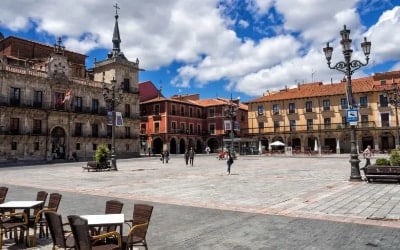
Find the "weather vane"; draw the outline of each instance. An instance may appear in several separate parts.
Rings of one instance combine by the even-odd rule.
[[[120,9],[118,6],[118,5],[117,1],[115,5],[112,6],[115,7],[116,15],[117,17],[118,15],[118,9]]]

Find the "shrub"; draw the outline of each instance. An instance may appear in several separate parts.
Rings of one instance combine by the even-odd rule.
[[[109,154],[109,150],[108,147],[102,144],[98,146],[95,153],[95,158],[96,162],[101,163],[107,162],[106,161]]]
[[[392,150],[390,154],[390,161],[392,166],[400,166],[400,150],[396,149],[397,150]]]
[[[377,158],[375,164],[375,165],[382,166],[386,166],[390,165],[390,160],[389,160],[385,158]]]

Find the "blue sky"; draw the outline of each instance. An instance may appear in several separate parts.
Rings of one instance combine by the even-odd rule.
[[[170,0],[166,1],[154,0],[117,0],[119,7],[119,25],[122,42],[120,47],[129,60],[134,61],[138,58],[144,71],[139,74],[140,81],[150,80],[158,87],[162,86],[162,93],[168,97],[178,93],[187,94],[199,93],[201,98],[229,97],[239,97],[244,102],[261,96],[267,91],[274,91],[299,84],[317,81],[328,83],[332,80],[336,82],[343,78],[343,74],[328,68],[322,50],[328,41],[334,48],[332,63],[343,60],[340,45],[340,31],[345,24],[350,29],[353,42],[353,59],[365,61],[359,44],[365,36],[372,42],[372,46],[369,65],[355,72],[354,77],[358,77],[392,70],[400,70],[400,0],[373,0],[367,1],[345,0],[221,0]],[[13,35],[54,45],[57,37],[61,36],[67,49],[88,55],[87,68],[91,67],[95,57],[98,61],[104,59],[113,46],[111,41],[114,24],[115,1],[103,0],[73,0],[65,1],[43,0],[39,1],[23,0],[3,0],[0,12],[0,31],[6,36]]]

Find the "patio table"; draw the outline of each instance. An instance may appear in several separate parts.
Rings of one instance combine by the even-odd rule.
[[[88,220],[88,224],[90,227],[105,226],[118,226],[120,229],[120,233],[122,237],[123,233],[123,225],[125,220],[124,219],[124,214],[120,213],[122,214],[107,214],[87,215],[81,215],[81,217],[86,219]]]

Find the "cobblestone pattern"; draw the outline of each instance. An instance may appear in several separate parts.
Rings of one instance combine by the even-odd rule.
[[[398,221],[400,216],[400,184],[369,184],[365,182],[349,182],[350,168],[348,156],[314,157],[288,157],[242,156],[233,164],[231,176],[226,174],[226,162],[218,160],[212,155],[195,157],[194,167],[185,166],[183,157],[172,155],[169,164],[163,164],[156,158],[144,158],[125,160],[118,160],[119,171],[103,172],[86,172],[81,170],[84,163],[63,163],[51,165],[24,166],[0,168],[1,185],[13,185],[38,189],[75,193],[77,195],[92,195],[173,205],[186,206],[265,215],[282,215],[295,218],[316,219],[339,222],[350,222],[359,224],[383,226],[393,228],[400,228]],[[69,203],[64,212],[80,211],[82,204]],[[197,238],[185,239],[192,244]],[[225,223],[236,223],[227,220]],[[213,230],[217,233],[220,227]],[[103,209],[100,204],[100,214]]]

